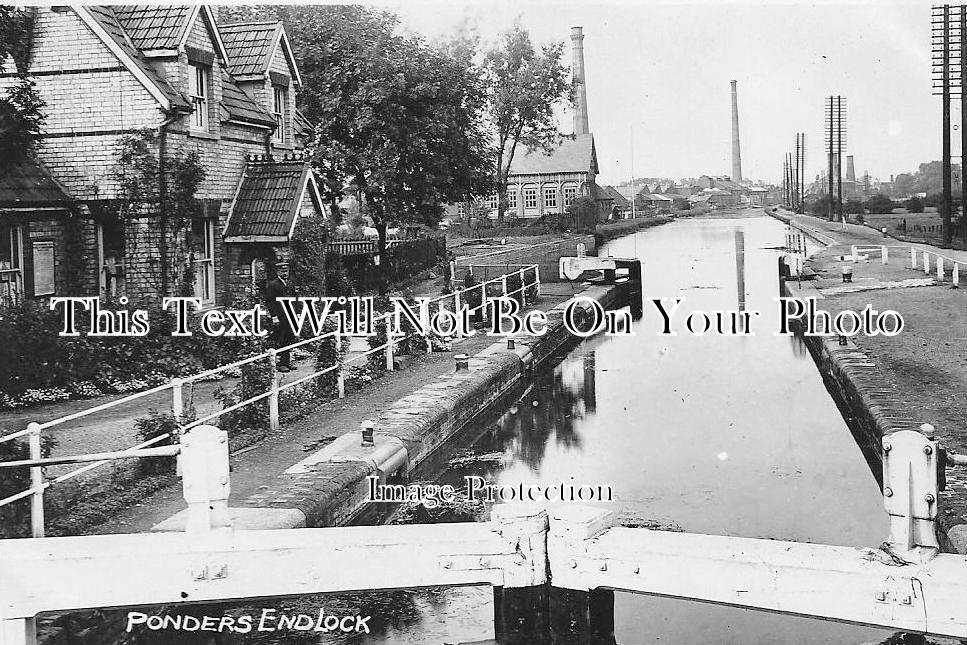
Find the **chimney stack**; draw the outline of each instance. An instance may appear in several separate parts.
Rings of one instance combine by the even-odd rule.
[[[739,131],[739,123],[737,101],[737,80],[731,80],[732,121],[732,180],[738,182],[742,182],[741,160]]]
[[[854,163],[854,156],[849,154],[846,158],[846,179],[850,181],[855,181],[856,179]]]
[[[581,135],[590,133],[589,126],[586,85],[585,80],[585,69],[583,45],[583,27],[572,27],[571,34],[573,56],[572,75],[572,80],[574,87],[574,134]]]

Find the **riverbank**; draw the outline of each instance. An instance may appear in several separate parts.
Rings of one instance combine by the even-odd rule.
[[[912,269],[908,242],[898,249],[898,242],[864,226],[843,224],[779,211],[780,218],[824,244],[824,248],[813,254],[806,263],[819,277],[807,289],[815,289],[825,300],[823,308],[834,313],[847,309],[860,311],[868,305],[879,311],[893,309],[904,317],[905,329],[895,337],[856,335],[836,360],[838,348],[829,348],[834,341],[824,340],[827,354],[840,364],[839,373],[858,391],[852,407],[853,414],[877,413],[879,434],[903,428],[916,428],[925,423],[933,424],[936,436],[951,452],[967,453],[967,422],[963,415],[963,403],[967,386],[967,331],[962,323],[967,305],[967,290],[950,282],[950,264],[947,260],[946,281],[939,281],[934,273],[924,274],[921,260],[923,251],[938,253],[958,261],[967,261],[967,253],[914,243],[919,265]],[[941,525],[947,529],[967,523],[967,476],[959,469],[947,469],[947,489],[943,494]],[[852,262],[840,259],[851,254],[851,245],[890,246],[886,265],[875,252],[869,261]],[[853,266],[852,284],[844,285],[840,272],[845,263]],[[859,363],[846,370],[846,357]],[[956,548],[965,553],[965,543],[957,543]],[[796,285],[791,284],[791,295],[798,295]]]

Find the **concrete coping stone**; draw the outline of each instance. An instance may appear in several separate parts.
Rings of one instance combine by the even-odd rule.
[[[238,531],[243,530],[267,530],[297,528],[306,528],[306,517],[303,512],[297,509],[235,507],[228,508],[233,530]],[[150,532],[177,533],[184,533],[187,525],[188,509],[184,509],[152,527]]]
[[[286,475],[302,474],[312,472],[315,466],[322,463],[362,462],[371,466],[373,470],[389,473],[394,472],[407,463],[408,459],[406,448],[400,439],[381,433],[377,430],[373,446],[362,446],[359,432],[346,433],[328,445],[285,470]]]

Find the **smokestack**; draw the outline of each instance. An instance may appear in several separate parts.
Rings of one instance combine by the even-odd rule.
[[[739,132],[739,123],[737,101],[737,80],[731,80],[732,120],[732,180],[738,182],[742,181],[741,160]]]
[[[849,154],[846,158],[846,176],[847,180],[855,182],[856,179],[854,163],[854,156]]]
[[[572,75],[572,80],[574,87],[574,134],[590,134],[589,125],[586,84],[585,79],[585,69],[583,45],[583,27],[572,27],[571,34],[573,56]]]

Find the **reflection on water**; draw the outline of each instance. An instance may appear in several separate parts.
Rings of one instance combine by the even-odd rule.
[[[887,522],[877,484],[799,338],[773,336],[778,324],[777,260],[785,226],[768,218],[755,219],[681,221],[613,242],[602,253],[620,257],[637,251],[643,261],[644,297],[685,297],[679,313],[744,308],[762,313],[750,323],[755,336],[657,336],[662,318],[646,301],[643,318],[634,325],[635,336],[591,338],[551,371],[538,376],[534,389],[481,435],[474,448],[477,453],[500,452],[503,459],[449,471],[443,478],[455,484],[471,473],[498,484],[575,482],[612,485],[619,515],[681,526],[685,531],[848,545],[876,545],[887,535]],[[616,641],[621,644],[653,642],[706,643],[854,643],[883,641],[886,631],[681,601],[618,593],[615,600]],[[492,638],[491,605],[474,592],[451,590],[445,615],[461,614],[460,608],[480,618],[479,631],[469,635],[461,628],[447,642]],[[409,642],[439,642],[439,616],[428,612],[405,636]]]

